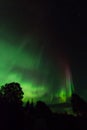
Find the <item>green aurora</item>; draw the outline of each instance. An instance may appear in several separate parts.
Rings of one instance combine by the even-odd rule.
[[[53,60],[46,55],[45,52],[44,45],[42,44],[41,46],[38,42],[38,40],[36,37],[34,38],[30,36],[24,37],[19,37],[16,35],[10,33],[5,30],[3,32],[1,29],[0,34],[1,32],[0,43],[0,85],[4,85],[3,84],[12,82],[16,82],[20,83],[22,88],[24,92],[24,101],[28,100],[32,101],[42,100],[49,103],[60,102],[66,102],[67,98],[68,98],[71,96],[72,92],[72,87],[73,85],[71,80],[69,66],[68,68],[68,72],[65,66],[63,69],[60,65],[61,64],[55,64]],[[68,74],[66,73],[69,72]]]

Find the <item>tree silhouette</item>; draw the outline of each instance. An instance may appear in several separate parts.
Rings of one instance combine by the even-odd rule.
[[[71,99],[72,107],[74,112],[78,114],[82,114],[83,116],[83,114],[87,115],[87,102],[84,101],[78,94],[74,93],[73,92]]]
[[[10,103],[14,103],[12,102],[17,103],[22,103],[23,94],[24,94],[22,90],[22,88],[21,88],[19,83],[12,82],[12,83],[5,84],[4,86],[1,86],[0,93],[0,97]]]

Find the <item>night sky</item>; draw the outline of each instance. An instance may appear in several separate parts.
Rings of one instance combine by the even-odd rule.
[[[73,84],[75,91],[82,97],[87,101],[87,86],[86,88],[87,83],[86,79],[87,69],[86,67],[87,63],[86,57],[87,57],[86,41],[87,41],[86,37],[85,28],[86,22],[85,13],[85,8],[82,7],[83,5],[75,0],[60,1],[54,0],[38,1],[40,0],[29,2],[28,0],[14,1],[8,1],[2,0],[4,1],[0,1],[0,62],[1,60],[0,67],[0,80],[1,84],[8,82],[15,81],[20,82],[21,86],[22,86],[26,96],[25,97],[33,99],[37,99],[41,98],[49,102],[53,97],[61,97],[65,102],[65,95],[70,96],[71,90],[66,90],[66,80],[68,80],[68,88],[71,89],[71,84]],[[64,91],[68,91],[67,94]]]

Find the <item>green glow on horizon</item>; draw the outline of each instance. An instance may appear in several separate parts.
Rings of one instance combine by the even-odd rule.
[[[15,82],[16,82],[20,83],[22,88],[24,92],[24,101],[27,99],[33,100],[40,99],[45,99],[46,102],[52,93],[54,97],[56,94],[56,96],[60,97],[61,101],[61,102],[65,102],[67,99],[67,94],[69,98],[70,97],[72,92],[71,87],[71,79],[69,78],[66,79],[66,83],[61,87],[61,82],[65,79],[61,79],[64,78],[61,73],[63,73],[57,69],[61,69],[60,68],[56,68],[54,64],[48,59],[44,56],[43,57],[43,53],[42,46],[38,49],[37,41],[33,40],[33,38],[27,38],[19,40],[17,36],[17,38],[11,38],[8,36],[4,36],[4,38],[0,38],[0,84],[2,85],[6,83]],[[68,91],[67,92],[66,87],[68,87]],[[66,74],[65,77],[67,77]],[[60,78],[61,80],[61,81],[59,80]],[[28,49],[27,47],[28,45]]]
[[[61,84],[61,89],[60,89],[57,91],[55,96],[58,98],[59,98],[59,102],[62,103],[60,102],[64,103],[69,99],[70,99],[71,96],[74,91],[74,87],[73,83],[70,72],[69,66],[66,66],[65,71],[65,76],[64,74],[65,78],[62,80],[63,84],[62,86]]]
[[[21,44],[18,45],[16,42],[16,44],[12,44],[7,41],[9,40],[0,39],[0,72],[0,81],[1,85],[6,84],[4,83],[9,83],[14,81],[15,82],[19,82],[21,85],[24,92],[24,100],[27,96],[27,98],[32,99],[32,98],[34,99],[38,97],[39,98],[45,94],[48,90],[48,84],[43,82],[47,79],[45,79],[44,76],[50,72],[46,72],[48,70],[44,68],[43,69],[43,65],[41,65],[40,61],[40,57],[42,49],[39,53],[37,49],[36,53],[34,52],[36,48],[32,47],[31,43],[30,45],[29,52],[25,50],[26,45],[26,41]],[[40,76],[39,75],[41,75],[42,77],[41,81],[37,81]],[[31,51],[31,47],[33,49]],[[41,72],[43,75],[40,74]],[[25,70],[26,72],[26,74],[25,74]],[[46,71],[44,71],[45,69]],[[39,74],[38,76],[38,72]],[[30,72],[27,72],[28,71]]]
[[[66,95],[66,91],[62,89],[61,90],[59,93],[59,96],[61,100],[61,102],[66,102],[66,97],[67,99]]]
[[[66,71],[66,81],[65,79],[66,84],[66,88],[67,92],[65,93],[69,94],[66,96],[70,97],[71,97],[71,96],[74,91],[74,87],[71,75],[69,68],[68,66],[65,71]]]

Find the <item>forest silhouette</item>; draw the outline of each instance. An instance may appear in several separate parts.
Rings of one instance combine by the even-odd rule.
[[[6,85],[1,86],[0,91],[0,130],[57,130],[61,128],[62,129],[76,129],[87,128],[87,104],[80,96],[75,93],[72,94],[71,101],[71,105],[73,110],[73,114],[53,112],[46,103],[41,101],[37,101],[36,105],[32,102],[27,101],[25,105],[23,105],[23,97],[24,93],[19,83],[11,82],[13,83],[4,84]]]

